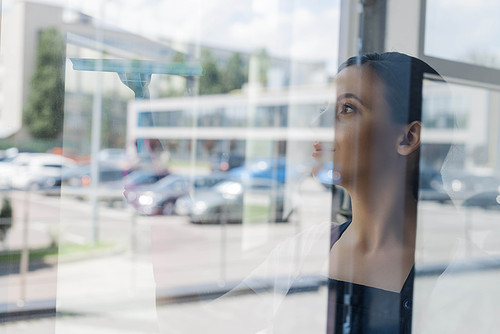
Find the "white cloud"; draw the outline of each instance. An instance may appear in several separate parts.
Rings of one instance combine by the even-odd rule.
[[[115,26],[151,38],[170,38],[175,40],[196,42],[238,50],[252,50],[266,48],[271,55],[312,60],[335,60],[338,47],[338,1],[316,2],[295,2],[286,8],[280,8],[280,0],[248,0],[244,1],[224,0],[185,0],[181,1],[165,0],[136,0],[132,1],[118,0],[48,0],[83,12],[88,15],[104,20],[107,25]]]
[[[229,26],[227,37],[224,42],[228,45],[232,45],[236,47],[253,49],[266,48],[271,54],[287,57],[312,60],[336,61],[336,57],[338,46],[338,9],[336,8],[316,13],[308,9],[299,8],[291,12],[279,12],[276,16],[269,13],[252,16],[251,20],[246,22],[237,22]]]

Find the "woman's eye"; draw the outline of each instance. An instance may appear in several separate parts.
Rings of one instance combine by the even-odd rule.
[[[353,107],[348,104],[341,104],[339,107],[338,114],[344,114],[344,115],[353,113],[356,110]]]

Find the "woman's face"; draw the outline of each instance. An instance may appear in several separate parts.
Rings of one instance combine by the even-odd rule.
[[[385,85],[370,68],[361,66],[351,66],[342,70],[337,77],[337,92],[334,148],[334,171],[340,175],[340,184],[346,187],[369,182],[380,181],[391,172],[398,156],[397,151],[398,137],[401,133],[400,128],[390,120],[389,107],[385,99]]]

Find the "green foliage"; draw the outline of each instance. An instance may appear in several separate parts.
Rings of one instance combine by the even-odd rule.
[[[175,85],[174,80],[180,78],[175,76],[167,75],[160,75],[162,79],[166,85],[166,89],[162,90],[159,95],[163,98],[176,97],[181,97],[185,95],[185,88],[183,89],[181,85]],[[177,63],[182,63],[186,61],[184,53],[179,52],[175,52],[170,62]],[[184,77],[184,83],[186,80]]]
[[[4,150],[10,148],[15,147],[19,149],[19,151],[32,152],[38,152],[42,153],[47,152],[53,148],[61,146],[61,141],[54,139],[38,139],[35,141],[31,139],[9,138],[4,138],[0,140],[0,150]]]
[[[199,86],[199,91],[200,95],[216,94],[220,94],[224,92],[222,81],[222,74],[216,61],[209,50],[202,50],[201,60],[203,71],[203,76],[200,77]]]
[[[31,79],[31,88],[28,96],[28,100],[23,113],[23,120],[29,131],[36,138],[50,139],[58,137],[62,130],[63,125],[64,103],[64,68],[65,44],[61,33],[55,28],[50,28],[41,32],[39,38],[36,59],[36,65],[34,73]]]
[[[4,240],[6,235],[7,235],[8,230],[11,228],[12,224],[12,209],[11,202],[8,198],[4,198],[2,203],[2,207],[0,210],[0,240]]]
[[[247,67],[239,53],[235,53],[228,59],[227,64],[223,67],[220,66],[209,50],[202,50],[201,61],[203,71],[203,75],[200,79],[200,95],[213,94],[220,94],[227,93],[233,90],[241,89],[244,83],[248,82]]]
[[[223,71],[222,80],[222,85],[225,92],[229,92],[236,89],[241,89],[244,83],[248,82],[248,77],[246,67],[243,62],[241,55],[238,53],[234,53],[228,60],[227,64]]]
[[[172,58],[172,62],[176,63],[180,63],[185,61],[185,57],[183,53],[176,51]]]
[[[0,210],[0,218],[11,218],[12,216],[12,209],[11,202],[8,198],[4,198],[2,203],[2,207]]]
[[[209,49],[203,49],[201,53],[201,64],[203,71],[203,75],[199,79],[199,95],[222,94],[241,89],[244,84],[248,81],[248,64],[239,52],[233,53],[229,58],[225,64],[217,60]],[[184,96],[186,91],[175,87],[172,83],[172,76],[165,76],[165,83],[167,88],[160,93],[160,97],[169,97]],[[176,52],[170,61],[181,63],[186,61],[184,53]]]
[[[59,246],[53,244],[45,247],[29,249],[29,258],[30,262],[41,261],[48,263],[57,263],[57,261],[61,259],[68,260],[78,260],[102,255],[106,255],[120,250],[117,244],[111,243],[99,243],[95,244],[63,244]],[[16,250],[0,251],[0,264],[11,263],[19,263],[22,256],[22,252],[21,248]]]

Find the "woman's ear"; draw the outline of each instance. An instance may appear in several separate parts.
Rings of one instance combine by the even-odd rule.
[[[398,136],[398,141],[397,150],[398,154],[404,156],[408,156],[419,148],[421,143],[421,131],[422,125],[420,121],[414,121],[407,125],[403,130],[403,132],[399,138]]]

